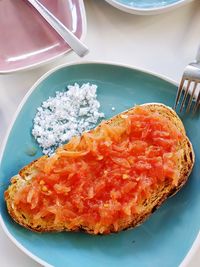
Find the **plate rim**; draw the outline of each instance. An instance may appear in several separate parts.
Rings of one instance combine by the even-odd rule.
[[[52,74],[60,69],[77,65],[87,65],[91,64],[102,65],[107,65],[126,68],[136,71],[143,72],[144,74],[148,74],[161,79],[170,83],[178,87],[178,83],[174,80],[162,74],[157,73],[144,68],[139,68],[133,65],[120,63],[113,61],[86,60],[80,61],[82,62],[77,61],[73,61],[68,63],[61,64],[51,69],[41,76],[30,88],[27,92],[22,99],[15,112],[8,127],[2,143],[0,146],[0,162],[1,162],[8,139],[9,136],[18,115],[31,94],[38,86],[41,83]],[[31,252],[18,241],[9,231],[3,219],[0,210],[0,224],[4,232],[11,241],[23,252],[31,258],[36,262],[46,267],[54,267]],[[189,267],[189,264],[194,255],[200,248],[200,230],[199,232],[190,248],[181,263],[179,267]]]
[[[179,0],[179,1],[165,6],[150,8],[141,8],[131,7],[121,3],[115,0],[104,0],[108,3],[116,8],[120,10],[131,14],[142,15],[153,15],[161,13],[172,10],[172,9],[180,7],[184,5],[193,1],[195,0]]]
[[[52,57],[41,61],[37,63],[30,64],[26,66],[23,66],[18,68],[14,68],[7,70],[0,70],[0,75],[4,75],[16,73],[34,69],[34,68],[41,67],[41,66],[46,64],[51,63],[56,60],[68,54],[74,53],[72,49],[70,48],[68,48],[68,49]],[[78,5],[79,4],[82,21],[82,32],[80,37],[78,38],[82,41],[84,41],[87,33],[87,23],[86,12],[85,7],[84,0],[77,0]]]

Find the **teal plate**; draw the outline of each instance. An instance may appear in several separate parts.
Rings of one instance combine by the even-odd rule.
[[[200,227],[200,163],[200,138],[200,118],[182,117],[184,124],[196,151],[196,164],[188,182],[178,194],[171,198],[142,225],[135,229],[107,236],[92,236],[82,233],[48,233],[42,234],[34,233],[14,223],[7,213],[3,195],[11,177],[17,173],[23,166],[41,155],[41,151],[31,136],[32,122],[36,112],[36,108],[46,99],[58,90],[64,90],[68,84],[72,84],[76,82],[80,84],[90,82],[98,85],[98,96],[102,110],[108,118],[137,104],[149,102],[160,102],[169,106],[173,105],[177,88],[173,83],[149,73],[123,66],[103,63],[80,63],[82,64],[65,65],[57,68],[43,76],[32,88],[26,96],[18,110],[16,116],[3,147],[0,168],[0,203],[1,223],[5,231],[14,243],[35,260],[46,266],[68,267],[106,267],[111,266],[120,267],[124,266],[129,267],[177,267],[182,261],[188,252],[198,234]],[[27,152],[33,148],[37,150],[36,155],[32,156]],[[115,111],[111,110],[114,105]]]
[[[129,13],[145,15],[149,14],[153,14],[160,13],[164,11],[170,10],[176,7],[179,7],[187,3],[187,2],[191,2],[193,0],[105,0],[109,3],[115,7]]]

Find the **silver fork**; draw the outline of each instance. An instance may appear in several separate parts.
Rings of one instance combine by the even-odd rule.
[[[180,112],[182,112],[184,108],[185,107],[186,109],[186,114],[187,112],[188,114],[191,109],[192,103],[194,99],[193,115],[197,112],[200,104],[200,89],[199,91],[198,86],[200,83],[200,47],[199,47],[196,58],[195,62],[188,64],[185,69],[178,89],[176,98],[175,103],[174,110],[175,108],[176,110],[180,103]],[[183,94],[183,97],[181,103],[178,102]],[[187,104],[186,108],[185,104],[188,97],[190,94]],[[197,96],[194,98],[196,92],[197,92]]]

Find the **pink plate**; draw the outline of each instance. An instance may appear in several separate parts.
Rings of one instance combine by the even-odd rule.
[[[65,42],[32,7],[28,4],[26,0],[0,0],[0,73],[8,73],[34,67],[38,65],[54,59],[72,50]],[[67,26],[78,38],[82,39],[85,35],[86,27],[85,11],[84,7],[83,0],[40,0],[42,4],[43,4]]]

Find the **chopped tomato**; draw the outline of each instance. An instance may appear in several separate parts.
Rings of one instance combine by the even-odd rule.
[[[96,129],[90,132],[85,133],[80,137],[75,137],[67,144],[59,148],[55,154],[49,158],[45,157],[40,158],[34,165],[37,170],[35,175],[29,183],[25,185],[15,196],[15,204],[18,208],[28,212],[36,220],[40,218],[50,218],[56,223],[66,222],[68,229],[76,229],[82,225],[86,227],[93,228],[95,233],[106,233],[108,228],[119,229],[120,222],[129,218],[138,211],[139,206],[164,180],[176,184],[179,173],[177,172],[179,161],[181,151],[177,151],[178,144],[181,142],[182,136],[178,130],[169,120],[160,118],[159,114],[150,112],[144,108],[138,106],[132,114],[122,115],[118,125],[110,124],[104,122]]]

